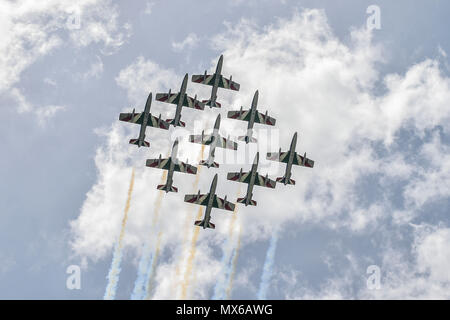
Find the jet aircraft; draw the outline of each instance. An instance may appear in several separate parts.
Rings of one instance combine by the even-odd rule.
[[[226,210],[230,211],[234,211],[236,205],[226,200],[228,199],[226,195],[224,199],[222,199],[215,194],[217,184],[218,176],[219,175],[215,174],[210,188],[210,192],[206,194],[200,194],[200,189],[197,194],[189,194],[185,195],[184,201],[195,204],[206,206],[204,215],[203,220],[199,220],[194,223],[197,226],[203,227],[203,229],[208,228],[215,229],[215,224],[210,222],[211,216],[211,212],[212,208],[217,208]]]
[[[145,141],[145,135],[146,127],[150,126],[166,130],[170,129],[169,128],[169,124],[165,121],[161,119],[161,113],[158,118],[150,114],[150,110],[152,99],[152,93],[150,93],[147,99],[145,107],[144,112],[139,113],[135,113],[134,107],[132,113],[119,113],[119,120],[122,121],[134,123],[141,125],[140,130],[139,137],[136,139],[131,139],[128,143],[136,145],[139,147],[143,146],[148,147],[150,146],[149,142]]]
[[[295,185],[295,180],[291,179],[290,178],[292,174],[291,171],[292,165],[297,165],[312,168],[314,167],[314,161],[306,157],[306,151],[303,156],[299,155],[295,151],[297,140],[297,133],[296,131],[292,139],[289,151],[285,152],[281,152],[281,148],[280,147],[279,152],[267,153],[267,159],[281,162],[286,163],[285,175],[276,179],[276,181],[284,184],[284,185],[288,184]]]
[[[179,93],[171,93],[170,89],[168,93],[156,93],[156,100],[162,102],[170,103],[176,105],[176,110],[175,115],[173,119],[166,119],[167,122],[175,127],[178,126],[185,127],[185,123],[180,120],[182,108],[183,106],[200,110],[204,110],[204,105],[201,101],[197,100],[197,95],[193,98],[189,97],[186,93],[187,84],[188,78],[188,74],[186,74],[182,82],[181,88]]]
[[[193,166],[178,160],[177,158],[178,144],[178,139],[176,139],[173,145],[171,155],[168,159],[162,159],[160,154],[159,159],[147,159],[146,166],[151,167],[168,170],[167,179],[166,184],[157,186],[157,189],[165,191],[166,193],[171,192],[178,192],[178,188],[173,186],[173,174],[175,171],[184,173],[193,174],[197,174],[197,168]]]
[[[242,172],[242,167],[239,172],[232,172],[228,173],[227,178],[229,180],[246,183],[248,184],[246,195],[245,197],[237,199],[237,202],[245,204],[245,206],[250,205],[256,206],[257,202],[252,199],[253,193],[252,193],[254,185],[261,186],[271,188],[276,188],[276,181],[272,180],[266,175],[265,177],[261,175],[257,172],[257,168],[259,160],[259,152],[257,152],[253,163],[250,172]]]
[[[244,136],[239,136],[237,140],[244,141],[248,144],[250,142],[257,142],[257,139],[252,136],[253,127],[254,123],[258,123],[263,124],[274,126],[277,119],[271,118],[273,117],[268,116],[268,110],[264,114],[257,111],[258,97],[258,89],[254,95],[251,106],[250,110],[243,110],[243,106],[239,111],[229,111],[227,117],[233,119],[242,120],[248,122],[247,130],[247,134]]]
[[[230,149],[237,150],[237,143],[224,138],[220,136],[219,131],[221,118],[220,113],[216,119],[214,126],[213,133],[211,134],[205,135],[203,130],[201,135],[189,135],[189,142],[197,143],[210,146],[209,155],[207,160],[202,160],[199,164],[204,166],[218,168],[219,164],[214,161],[215,149],[217,147]]]
[[[211,96],[209,100],[201,101],[212,108],[213,107],[220,108],[221,104],[216,101],[217,97],[217,92],[219,87],[221,88],[230,89],[235,91],[239,91],[240,87],[238,83],[232,81],[232,76],[230,76],[230,79],[227,79],[221,75],[223,60],[223,55],[221,55],[217,64],[215,73],[211,75],[208,75],[206,69],[204,75],[192,75],[192,82],[200,83],[201,84],[208,85],[212,86]]]

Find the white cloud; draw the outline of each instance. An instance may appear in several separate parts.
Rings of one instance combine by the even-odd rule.
[[[130,31],[127,25],[122,26],[118,25],[118,11],[110,0],[85,0],[79,1],[75,4],[71,1],[58,1],[54,0],[42,2],[29,0],[17,2],[5,1],[0,2],[0,36],[2,40],[0,44],[0,94],[9,95],[11,90],[20,90],[13,87],[20,81],[21,73],[39,59],[50,54],[57,48],[61,47],[66,39],[60,31],[66,30],[72,45],[79,47],[84,47],[94,43],[102,45],[102,52],[111,53],[118,49],[124,42]],[[67,28],[67,20],[75,14],[79,15],[80,28]],[[18,103],[19,111],[31,110],[31,103],[24,109],[24,104]]]
[[[183,41],[179,42],[172,42],[172,47],[174,51],[179,52],[180,52],[186,49],[191,49],[197,45],[199,41],[199,40],[198,36],[194,33],[189,33],[185,39]]]
[[[66,108],[65,106],[51,105],[43,107],[42,107],[35,109],[35,113],[37,116],[38,121],[39,125],[44,126],[45,126],[48,120],[55,116],[55,114],[59,111],[65,110]]]
[[[415,175],[405,189],[404,193],[406,201],[409,207],[414,208],[420,208],[425,204],[440,199],[450,198],[450,146],[442,144],[439,134],[435,133],[431,142],[427,143],[423,145],[421,155],[426,163],[430,165],[426,167],[419,167]]]
[[[82,74],[81,73],[81,78],[85,80],[91,78],[100,78],[102,73],[103,73],[103,68],[104,68],[102,60],[98,55],[96,58],[96,61],[92,63],[87,71]]]
[[[440,125],[448,133],[450,80],[442,75],[436,62],[428,60],[413,66],[404,75],[392,74],[380,79],[376,64],[382,60],[382,48],[371,43],[371,33],[366,30],[352,30],[350,44],[345,45],[333,33],[322,10],[305,10],[289,19],[261,28],[245,20],[213,38],[214,45],[224,56],[224,74],[234,74],[233,79],[241,84],[240,93],[220,91],[218,101],[222,103],[222,110],[182,110],[188,129],[195,128],[194,120],[203,123],[202,128],[209,128],[219,111],[225,119],[225,112],[243,106],[248,108],[255,89],[260,91],[259,102],[262,110],[276,117],[281,149],[287,149],[294,132],[299,131],[297,153],[307,152],[315,162],[315,169],[293,168],[293,177],[298,183],[294,186],[278,185],[274,191],[255,187],[254,199],[258,201],[258,207],[238,207],[243,227],[243,244],[268,237],[274,226],[308,221],[336,229],[343,228],[357,233],[375,231],[381,222],[391,219],[394,212],[388,198],[360,200],[360,182],[370,175],[379,176],[387,185],[396,179],[405,181],[418,169],[395,147],[400,129],[413,128],[418,137]],[[137,126],[115,122],[105,133],[106,143],[97,152],[98,180],[89,192],[79,217],[72,223],[73,247],[77,254],[95,259],[103,258],[111,248],[119,227],[131,166],[138,168],[135,193],[125,243],[132,248],[138,248],[145,239],[161,173],[144,167],[145,158],[155,157],[169,149],[175,130],[167,132],[149,128],[150,151],[137,150],[126,142],[137,135]],[[161,222],[165,235],[164,247],[174,251],[173,259],[161,265],[165,272],[159,274],[155,297],[169,297],[168,284],[180,253],[178,248],[184,232],[183,222],[187,214],[193,222],[195,210],[182,201],[183,194],[197,192],[192,187],[193,178],[178,173],[175,184],[181,188],[179,194],[165,194],[161,212]],[[117,84],[126,89],[130,101],[138,105],[136,111],[142,109],[149,91],[177,92],[183,75],[162,68],[155,63],[140,57],[116,77]],[[226,238],[230,215],[212,213],[217,230],[200,230],[201,260],[196,261],[196,270],[218,270],[209,246],[220,243]],[[218,171],[202,169],[199,188],[205,192],[215,172],[219,173],[218,195],[226,195],[234,201],[238,188],[238,183],[225,181],[225,173],[241,167],[223,165]],[[227,119],[222,121],[222,133],[241,134],[245,127],[244,123]],[[180,146],[181,157],[196,161],[200,147],[184,142]],[[175,111],[174,106],[153,102],[151,112],[157,115],[161,110],[167,117]],[[428,168],[426,163],[421,163],[420,170],[437,172],[432,181],[446,181],[446,167],[437,170]],[[350,273],[343,283],[333,283],[327,297],[340,297],[352,294],[339,295],[338,289],[352,279]],[[198,278],[196,292],[202,298],[212,279]],[[404,189],[415,190],[422,183],[426,184],[428,175],[424,174]],[[209,90],[189,83],[188,92],[197,91],[200,97],[207,97]],[[387,88],[385,94],[377,97],[372,90],[381,79]],[[385,155],[377,153],[373,144],[380,144],[390,152]],[[444,148],[433,149],[438,157],[449,152]],[[432,199],[448,197],[448,193],[437,191]],[[281,166],[278,172],[270,171],[271,176],[282,176]],[[248,171],[253,154],[243,169]],[[260,148],[266,139],[260,136]],[[245,145],[239,145],[240,152],[246,149]],[[388,163],[399,160],[392,167]],[[278,151],[278,145],[270,147]],[[407,193],[414,197],[413,190]]]

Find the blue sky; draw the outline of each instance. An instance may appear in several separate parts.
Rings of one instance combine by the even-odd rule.
[[[448,4],[442,1],[345,1],[233,1],[228,4],[216,1],[196,1],[195,5],[180,1],[136,1],[129,3],[99,0],[72,2],[51,1],[44,3],[2,1],[0,32],[5,40],[1,45],[0,102],[3,113],[0,134],[4,157],[0,157],[2,217],[0,228],[0,299],[21,298],[103,299],[114,245],[118,237],[132,166],[137,172],[124,242],[124,255],[116,299],[130,299],[144,242],[155,243],[158,230],[165,231],[151,297],[158,299],[174,299],[180,296],[172,280],[176,269],[186,270],[183,233],[189,239],[193,228],[183,228],[186,215],[193,221],[197,210],[182,201],[183,194],[194,193],[194,178],[176,174],[174,179],[181,192],[163,196],[158,228],[150,228],[161,172],[144,167],[145,159],[167,154],[173,136],[210,129],[217,114],[249,105],[255,89],[260,90],[260,105],[277,119],[276,143],[283,149],[288,148],[293,132],[299,131],[298,151],[317,161],[314,169],[294,168],[295,187],[278,185],[275,192],[258,189],[254,192],[257,208],[239,207],[237,225],[241,226],[241,242],[231,298],[256,299],[273,226],[281,226],[267,298],[285,299],[322,298],[433,298],[448,299],[450,253],[446,245],[450,239],[448,220],[450,186],[449,124],[450,110],[447,22]],[[183,75],[212,71],[220,54],[224,54],[224,75],[242,84],[240,93],[218,91],[224,110],[182,111],[187,131],[159,132],[150,128],[146,129],[152,147],[143,151],[127,143],[138,134],[138,127],[117,122],[119,112],[142,111],[148,92],[178,91]],[[212,214],[217,230],[201,230],[187,298],[211,299],[217,280],[230,265],[221,265],[222,256],[233,252],[227,240],[231,218],[220,212]],[[226,171],[248,170],[254,152],[241,145],[240,150],[250,152],[248,163],[226,164],[218,171],[202,169],[198,188],[205,192],[215,172],[220,173],[218,194],[235,200],[239,185],[225,180]],[[67,266],[81,265],[81,290],[66,289]],[[381,269],[381,289],[368,290],[366,268],[375,264]],[[382,29],[367,31],[368,5],[379,5]],[[200,148],[184,141],[180,147],[181,159],[196,162]],[[166,118],[173,114],[174,107],[154,102],[151,111]],[[224,119],[221,129],[224,134],[242,130],[245,124]],[[71,14],[80,13],[80,29],[68,29],[65,22]],[[273,169],[266,161],[260,169],[275,178],[282,174],[282,167]],[[208,89],[189,83],[188,92],[206,98]],[[231,243],[237,242],[235,230]]]

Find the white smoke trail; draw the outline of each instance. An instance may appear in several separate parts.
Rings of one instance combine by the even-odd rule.
[[[138,268],[138,272],[133,291],[132,290],[131,299],[134,300],[142,300],[145,296],[146,289],[147,285],[148,272],[153,260],[154,250],[151,239],[148,239],[144,246]],[[157,229],[155,226],[158,221],[159,217],[159,213],[161,206],[162,198],[164,194],[164,191],[160,191],[156,199],[154,209],[152,221],[151,226],[151,230],[150,234],[153,235],[154,234],[153,229]],[[166,169],[161,176],[160,184],[163,184],[165,182],[167,175]]]
[[[151,246],[150,242],[147,242],[144,247],[139,264],[138,269],[138,274],[136,279],[135,284],[131,297],[132,300],[141,300],[144,295],[144,290],[147,270],[148,270],[149,261],[152,261],[153,252],[150,248]]]
[[[162,237],[162,230],[160,230],[157,237],[156,247],[153,254],[151,259],[148,265],[149,268],[145,282],[146,285],[145,290],[145,299],[148,300],[150,299],[151,295],[152,288],[154,284],[155,280],[156,267],[158,262],[158,260],[160,253]]]
[[[108,282],[104,296],[104,300],[114,300],[115,296],[119,279],[119,275],[121,270],[120,264],[121,266],[123,244],[123,240],[125,233],[126,224],[128,219],[128,212],[130,207],[131,199],[134,183],[134,169],[133,167],[127,198],[124,214],[122,221],[120,234],[118,240],[115,245],[111,266],[109,272],[107,276]]]
[[[214,293],[211,299],[216,300],[223,300],[224,296],[224,291],[226,279],[228,278],[230,261],[233,250],[231,246],[232,239],[229,238],[228,237],[224,246],[224,250],[221,261],[221,273],[218,277],[216,284],[214,288]]]
[[[242,227],[240,224],[238,235],[237,244],[233,252],[230,264],[231,264],[228,272],[229,274],[227,279],[228,286],[226,290],[226,299],[228,300],[230,299],[233,286],[233,283],[237,265],[237,262],[241,245],[241,235]]]
[[[235,224],[238,217],[238,206],[236,205],[230,224],[229,229],[229,233],[224,245],[223,250],[223,255],[221,261],[221,272],[214,288],[214,293],[211,299],[216,300],[223,300],[225,296],[225,286],[229,281],[229,277],[231,273],[232,265],[232,255],[235,249],[235,245],[233,245],[233,233]],[[241,183],[239,186],[236,197],[239,198],[241,191]]]
[[[269,288],[272,275],[274,261],[277,243],[278,237],[278,229],[275,229],[273,232],[268,250],[267,249],[266,257],[263,269],[259,290],[257,296],[257,300],[265,300],[266,298],[268,288]]]

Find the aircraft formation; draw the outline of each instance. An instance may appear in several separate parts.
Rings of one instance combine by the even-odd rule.
[[[179,92],[157,93],[155,97],[156,101],[174,104],[176,107],[173,119],[161,120],[161,114],[157,117],[150,113],[152,98],[152,93],[150,92],[143,112],[136,113],[134,108],[131,113],[120,113],[119,120],[140,125],[139,136],[128,143],[143,147],[150,147],[150,143],[144,139],[147,126],[167,130],[171,125],[185,127],[186,123],[181,120],[182,107],[186,107],[198,110],[204,110],[206,106],[217,108],[221,108],[222,104],[217,101],[218,88],[228,89],[239,92],[240,85],[232,80],[232,75],[229,80],[222,75],[223,55],[221,55],[214,73],[210,74],[205,73],[201,75],[193,75],[191,79],[194,83],[212,86],[211,95],[208,100],[198,100],[196,95],[192,98],[186,94],[188,79],[188,73],[184,77]],[[291,179],[292,173],[292,165],[314,168],[314,161],[306,157],[306,152],[303,156],[296,153],[297,133],[295,131],[288,151],[282,152],[280,147],[279,152],[270,152],[265,156],[269,160],[278,161],[286,164],[284,175],[273,180],[258,173],[259,153],[258,151],[249,172],[244,172],[242,167],[239,172],[231,172],[226,175],[228,180],[247,184],[246,196],[239,198],[235,202],[256,207],[257,201],[253,200],[253,186],[260,186],[274,189],[277,183],[295,185],[295,180]],[[206,208],[203,219],[195,222],[196,226],[215,229],[215,225],[210,221],[212,208],[227,210],[233,212],[236,204],[227,201],[227,195],[223,199],[216,195],[216,189],[218,181],[218,174],[215,174],[208,193],[202,195],[199,189],[198,194],[185,194],[184,202],[205,206]],[[158,190],[169,192],[178,192],[178,188],[173,185],[173,176],[174,172],[197,175],[197,167],[181,161],[177,158],[177,151],[179,142],[177,138],[173,144],[171,156],[163,159],[161,154],[158,159],[146,159],[146,167],[168,170],[166,184],[156,186]],[[228,111],[227,118],[248,122],[245,136],[239,136],[238,140],[247,143],[256,143],[257,139],[253,137],[253,127],[255,123],[274,126],[276,122],[274,118],[269,116],[267,110],[264,114],[257,110],[259,91],[255,91],[250,108],[246,110]],[[209,154],[207,159],[201,160],[199,164],[211,168],[218,168],[220,164],[214,161],[215,148],[219,147],[233,150],[237,150],[238,144],[219,135],[219,131],[221,119],[220,113],[216,119],[213,129],[212,134],[205,134],[203,129],[200,135],[189,135],[189,142],[209,146]]]

